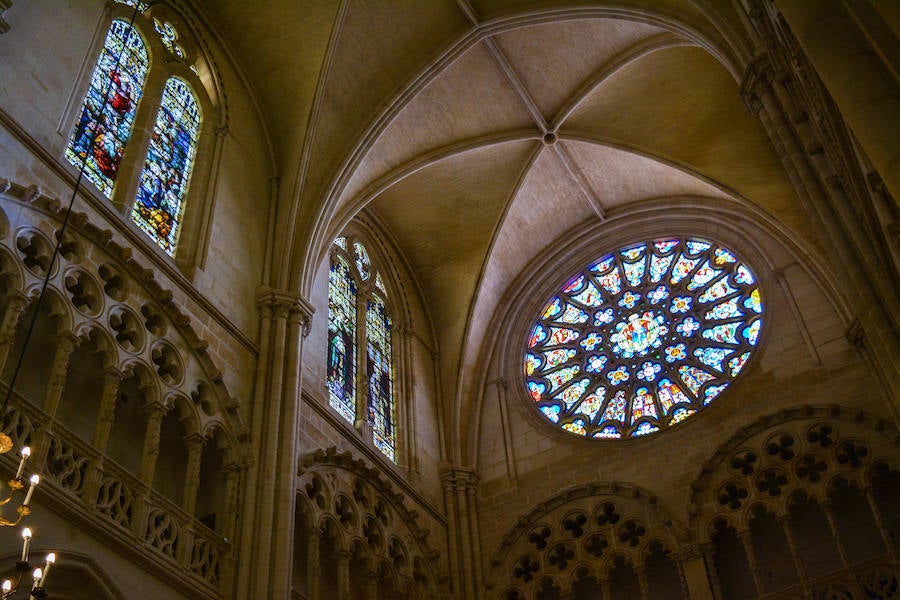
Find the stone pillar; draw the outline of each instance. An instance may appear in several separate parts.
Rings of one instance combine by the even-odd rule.
[[[251,419],[251,434],[256,454],[248,472],[241,531],[241,549],[238,599],[290,598],[295,513],[296,475],[298,463],[299,421],[301,401],[301,377],[302,343],[307,334],[314,309],[305,299],[292,293],[265,288],[257,295],[260,318],[260,355],[257,367]]]
[[[310,530],[307,542],[307,596],[308,600],[320,600],[320,591],[321,569],[320,551],[321,531],[315,527]]]
[[[633,568],[638,579],[641,596],[641,600],[650,600],[650,593],[646,567],[643,565],[637,565]]]
[[[885,525],[882,513],[874,496],[872,486],[868,485],[865,489],[866,497],[871,511],[876,524],[882,537],[885,548],[889,553],[894,554],[896,550],[892,538]]]
[[[805,596],[809,596],[810,592],[806,572],[796,545],[790,523],[790,519],[789,515],[783,515],[778,517],[778,521],[784,532],[791,556]]]
[[[714,600],[714,594],[709,581],[713,580],[714,567],[710,568],[712,557],[712,545],[702,546],[694,543],[681,548],[677,555],[675,562],[681,579],[684,596],[696,600]],[[705,553],[704,549],[709,549]]]
[[[79,341],[78,337],[67,331],[58,335],[56,339],[56,350],[54,354],[50,375],[43,402],[43,409],[51,419],[55,417],[63,390],[65,386],[69,359]]]
[[[352,591],[350,585],[350,575],[349,568],[351,556],[350,552],[346,550],[337,550],[337,586],[338,600],[351,600],[352,596]]]
[[[9,354],[15,342],[15,334],[18,323],[22,315],[30,304],[31,299],[22,292],[15,292],[10,298],[6,309],[0,322],[0,374],[5,368]]]
[[[458,600],[475,600],[483,595],[480,592],[482,586],[480,536],[478,529],[476,497],[478,478],[474,471],[465,468],[443,465],[441,473],[449,531],[449,552],[454,589],[458,592]]]
[[[197,433],[186,435],[185,441],[188,451],[187,465],[185,471],[185,479],[183,489],[182,508],[189,515],[194,516],[199,489],[200,479],[200,469],[203,450],[207,441],[203,436]]]
[[[738,537],[743,545],[747,556],[748,563],[754,582],[758,596],[762,596],[766,593],[762,581],[753,547],[752,536],[749,531],[738,532]]]
[[[376,572],[366,574],[363,592],[363,600],[378,600],[378,586],[380,578]]]
[[[92,445],[102,454],[106,452],[111,430],[115,420],[115,412],[119,389],[125,375],[117,369],[111,367],[104,371],[104,383]]]
[[[822,510],[827,519],[831,530],[833,542],[837,549],[844,568],[849,568],[850,564],[843,541],[835,521],[830,502],[823,502],[821,505]]]
[[[777,6],[817,73],[894,197],[900,197],[900,147],[896,142],[896,128],[889,125],[900,123],[900,94],[896,74],[887,61],[897,61],[896,55],[882,58],[881,53],[890,49],[878,47],[877,29],[866,30],[861,23],[873,11],[867,2],[848,2],[840,0],[775,0]]]
[[[140,470],[140,478],[143,487],[136,499],[134,526],[133,531],[141,540],[146,532],[148,496],[152,486],[160,449],[159,445],[161,425],[167,409],[154,398],[149,396],[143,407],[144,414],[146,418],[146,427],[142,450]]]

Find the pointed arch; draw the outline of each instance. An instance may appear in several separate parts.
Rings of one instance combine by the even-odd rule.
[[[134,119],[149,69],[150,58],[146,43],[141,34],[125,20],[115,19],[111,23],[91,77],[90,86],[84,98],[82,112],[72,132],[65,154],[68,161],[79,169],[84,164],[84,174],[107,198],[111,198],[121,160],[133,129]]]
[[[133,222],[170,256],[175,254],[186,196],[193,167],[202,119],[200,107],[197,97],[189,84],[179,77],[170,77],[166,83],[160,107],[157,115],[131,216]]]

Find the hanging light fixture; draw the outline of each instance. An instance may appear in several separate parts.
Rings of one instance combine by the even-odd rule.
[[[8,412],[8,405],[38,318],[39,312],[55,263],[60,253],[74,202],[81,184],[87,164],[85,157],[79,170],[65,214],[60,227],[56,234],[56,243],[37,298],[31,320],[22,345],[15,368],[10,379],[0,411],[0,423],[6,424]],[[31,528],[25,527],[22,531],[23,544],[20,559],[15,566],[15,575],[0,582],[0,600],[12,600],[22,585],[26,575],[30,570],[32,578],[30,589],[23,587],[27,592],[26,597],[31,600],[39,600],[48,596],[45,586],[49,572],[56,561],[56,554],[52,552],[46,555],[43,567],[33,568],[29,561],[29,553],[32,536]],[[18,525],[25,517],[32,513],[29,505],[40,479],[39,475],[33,474],[28,481],[28,487],[22,502],[16,509],[17,517],[11,520],[0,514],[0,527],[10,527]],[[9,495],[4,499],[0,499],[0,507],[5,507],[26,485],[23,479],[26,464],[31,455],[31,448],[25,445],[20,452],[21,459],[14,477],[8,481]],[[0,455],[10,452],[14,445],[10,436],[0,430]],[[109,96],[113,83],[110,78],[98,113],[102,115],[109,102]],[[127,31],[129,35],[136,35],[134,31],[134,21],[141,6],[141,2],[134,2],[134,9]],[[117,69],[121,60],[121,55],[116,57],[113,69]]]

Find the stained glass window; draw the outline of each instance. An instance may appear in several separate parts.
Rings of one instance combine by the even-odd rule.
[[[334,239],[329,279],[328,382],[330,403],[349,423],[355,423],[357,416],[357,403],[354,387],[358,371],[365,377],[359,380],[360,388],[365,387],[365,416],[372,429],[374,445],[391,460],[396,460],[396,409],[395,405],[391,335],[392,323],[386,302],[387,296],[381,274],[372,266],[366,247],[359,241],[350,243],[345,235]],[[356,347],[365,348],[365,354],[357,356]],[[357,328],[357,318],[362,321]]]
[[[368,392],[367,397],[368,418],[373,428],[374,443],[385,455],[394,461],[395,447],[394,424],[394,405],[392,387],[391,341],[390,336],[391,322],[382,299],[373,293],[372,299],[367,302],[366,317],[367,361]]]
[[[132,210],[132,220],[171,256],[175,250],[183,208],[183,204],[192,169],[201,120],[198,102],[189,85],[181,79],[172,77],[167,82],[152,134],[150,146],[141,175],[137,197]]]
[[[148,68],[148,56],[143,39],[125,20],[114,20],[111,24],[98,60],[91,77],[90,87],[84,99],[82,113],[73,131],[65,154],[70,163],[79,168],[84,164],[84,175],[106,196],[110,198],[126,145],[131,135],[134,118],[141,95]]]
[[[182,47],[177,43],[178,33],[176,29],[168,22],[164,22],[154,18],[153,21],[155,29],[159,35],[166,49],[180,58],[185,58],[185,53]]]
[[[357,290],[350,267],[346,260],[339,256],[331,266],[329,274],[328,349],[327,364],[327,382],[330,404],[344,418],[352,424],[356,422],[356,404],[355,389],[356,367],[356,340]]]
[[[744,369],[757,344],[762,323],[763,307],[758,284],[750,269],[730,250],[703,240],[670,238],[633,244],[601,258],[573,277],[547,303],[527,338],[524,365],[527,392],[542,415],[554,424],[576,435],[594,438],[619,438],[645,436],[683,421],[717,398]]]

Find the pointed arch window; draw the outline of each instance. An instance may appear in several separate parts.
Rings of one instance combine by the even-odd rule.
[[[372,264],[366,246],[360,241],[349,243],[347,237],[341,236],[334,241],[329,277],[329,291],[327,381],[330,405],[347,421],[354,424],[364,419],[371,429],[373,444],[392,461],[396,461],[396,414],[391,333],[393,327],[388,306],[387,293],[381,274]],[[357,390],[365,390],[364,407],[358,399]],[[357,352],[355,348],[362,348],[365,352]]]
[[[78,168],[85,162],[85,175],[107,198],[111,197],[122,156],[132,132],[135,116],[149,67],[149,59],[145,43],[141,35],[124,20],[116,19],[111,24],[91,78],[90,86],[83,102],[83,110],[70,138],[65,157]]]
[[[196,92],[199,82],[190,47],[165,15],[171,11],[132,0],[118,0],[118,4],[134,7],[137,13],[114,8],[113,14],[130,14],[134,19],[113,18],[92,74],[79,117],[75,123],[65,153],[67,161],[79,170],[83,164],[85,177],[105,196],[124,212],[129,211],[129,219],[169,256],[175,256],[182,229],[188,192],[203,125],[201,98]],[[148,101],[149,108],[141,108]]]
[[[132,220],[171,256],[175,250],[183,208],[184,200],[193,166],[201,119],[200,110],[196,97],[189,84],[177,77],[171,77],[167,82],[152,134],[149,148],[141,175],[137,196],[132,212]]]

